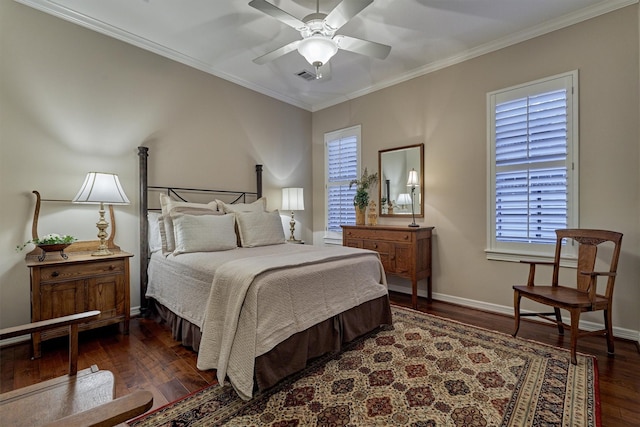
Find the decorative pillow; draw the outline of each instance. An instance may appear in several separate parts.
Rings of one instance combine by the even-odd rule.
[[[160,229],[159,220],[162,218],[160,212],[148,212],[148,236],[149,250],[151,254],[157,251],[162,249],[162,241]]]
[[[165,227],[165,222],[163,217],[162,216],[158,218],[158,227],[160,232],[161,240],[161,246],[162,254],[166,256],[167,255],[171,253],[173,251],[169,251],[169,248],[167,239],[167,235]]]
[[[285,243],[285,237],[279,212],[276,210],[272,212],[244,212],[235,214],[241,243],[242,247],[252,247],[279,244]]]
[[[218,214],[217,203],[214,201],[207,204],[193,203],[177,201],[164,194],[160,194],[160,201],[164,223],[164,229],[165,233],[166,245],[163,245],[163,251],[165,254],[173,252],[175,249],[175,234],[173,226],[173,222],[171,216],[171,211],[179,208],[184,213],[195,214],[193,213],[199,212],[209,214]]]
[[[266,197],[262,197],[252,203],[244,203],[228,204],[220,200],[216,200],[218,204],[218,209],[226,213],[253,212],[266,212]]]
[[[172,253],[175,255],[192,252],[207,252],[229,250],[237,247],[236,240],[234,215],[200,215],[178,214],[173,216],[173,223],[175,235],[175,249]]]

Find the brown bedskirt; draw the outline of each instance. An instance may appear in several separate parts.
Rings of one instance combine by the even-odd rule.
[[[305,330],[293,335],[268,352],[256,358],[255,373],[256,384],[259,390],[265,390],[287,376],[304,368],[309,360],[330,352],[339,351],[343,345],[366,333],[371,331],[383,325],[392,325],[392,319],[388,296],[384,296],[367,302],[348,310]],[[173,338],[198,352],[201,336],[199,327],[178,316],[174,313],[151,298],[150,305],[158,321],[166,322],[171,327]]]

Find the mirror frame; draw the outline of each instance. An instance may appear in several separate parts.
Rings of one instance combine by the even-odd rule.
[[[411,213],[391,214],[387,213],[383,213],[383,207],[381,202],[382,198],[383,190],[385,186],[385,181],[382,172],[383,168],[382,161],[383,154],[393,152],[415,148],[419,148],[420,155],[420,169],[418,173],[420,183],[416,193],[421,201],[419,207],[414,214],[416,218],[424,218],[424,181],[423,177],[424,173],[424,143],[417,144],[381,150],[378,151],[378,175],[379,179],[378,192],[378,203],[379,201],[378,213],[379,217],[385,217],[406,218],[411,217]],[[406,171],[405,178],[408,178],[408,171]]]

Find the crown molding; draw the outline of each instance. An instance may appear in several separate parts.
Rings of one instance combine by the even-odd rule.
[[[58,4],[45,0],[14,0],[17,2],[59,18],[143,49],[183,64],[207,73],[278,100],[306,110],[311,111],[312,106],[283,94],[214,69],[210,65],[195,58],[122,29],[82,14]]]
[[[476,47],[444,59],[433,62],[404,74],[369,87],[343,96],[332,101],[314,106],[313,112],[336,105],[350,99],[354,99],[373,92],[443,69],[486,54],[523,42],[582,22],[631,5],[637,4],[639,0],[605,0],[597,4],[574,13],[562,16],[544,23]]]

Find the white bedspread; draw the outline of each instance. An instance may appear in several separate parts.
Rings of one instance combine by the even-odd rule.
[[[223,385],[226,375],[242,399],[250,399],[253,392],[253,378],[255,357],[265,353],[292,335],[351,308],[387,294],[385,275],[377,253],[363,250],[344,247],[323,248],[297,245],[295,251],[285,257],[281,254],[268,254],[224,262],[216,268],[205,315],[202,325],[202,335],[197,363],[198,369],[217,369],[218,381]],[[288,267],[294,267],[298,272],[294,274]]]

